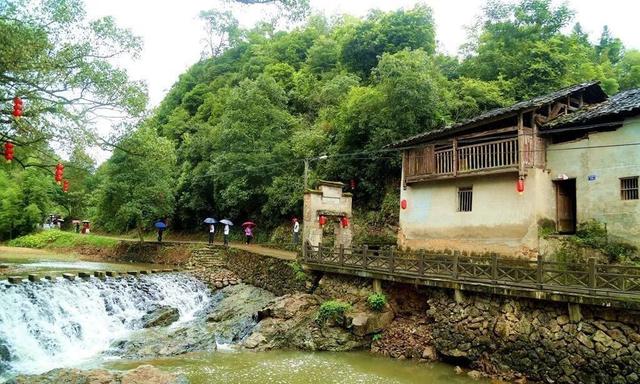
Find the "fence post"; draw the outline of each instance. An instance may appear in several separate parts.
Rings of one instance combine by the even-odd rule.
[[[544,257],[540,254],[537,255],[536,276],[536,281],[540,289],[542,289],[543,283],[544,263],[543,258]]]
[[[362,249],[363,255],[363,265],[365,270],[369,269],[368,268],[368,245],[364,244]]]
[[[303,261],[307,261],[308,253],[308,247],[309,243],[308,240],[305,240],[303,244],[302,251],[302,257]]]
[[[425,252],[424,250],[420,250],[417,254],[418,258],[418,274],[421,276],[425,275],[424,274],[424,266]]]
[[[456,281],[458,278],[458,269],[459,255],[458,251],[454,251],[453,258],[453,262],[452,269],[453,277]]]
[[[319,243],[318,246],[318,251],[317,256],[318,262],[322,262],[322,243]]]
[[[339,261],[341,266],[344,266],[344,245],[341,243],[339,246]]]
[[[498,259],[497,254],[493,253],[491,256],[491,272],[492,280],[497,283],[498,277]]]
[[[596,286],[596,260],[593,256],[588,259],[588,270],[589,274],[588,281],[589,287],[593,290],[595,290]]]
[[[392,274],[394,271],[395,265],[394,254],[395,246],[391,246],[390,249],[390,250],[389,269]]]

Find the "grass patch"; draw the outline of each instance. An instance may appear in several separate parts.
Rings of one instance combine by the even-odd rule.
[[[115,239],[107,237],[89,234],[89,235],[78,234],[71,232],[66,232],[58,230],[49,230],[23,236],[10,241],[6,244],[14,247],[37,248],[71,248],[81,246],[91,246],[101,248],[108,248],[116,246],[119,241]]]
[[[387,303],[387,299],[385,295],[382,293],[372,293],[372,294],[368,296],[367,301],[368,305],[372,310],[377,311],[381,311],[385,307]]]
[[[328,300],[321,304],[316,318],[316,322],[322,324],[329,320],[331,320],[337,323],[344,323],[344,315],[347,311],[351,309],[351,305],[347,303],[337,300]]]
[[[289,263],[290,269],[291,267],[294,273],[295,279],[297,281],[298,281],[302,282],[306,280],[307,276],[300,263],[296,261],[294,262]]]

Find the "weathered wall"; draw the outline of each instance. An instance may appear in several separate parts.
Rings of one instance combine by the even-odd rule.
[[[116,247],[111,254],[111,258],[115,261],[125,261],[143,263],[162,264],[181,265],[187,262],[191,256],[192,246],[187,244],[166,242],[168,243],[145,243],[141,244],[135,241],[121,241]]]
[[[328,222],[326,225],[330,225],[334,227],[336,246],[341,244],[347,247],[351,246],[352,237],[351,224],[346,228],[342,228],[337,222],[343,214],[351,221],[352,215],[352,197],[350,193],[343,193],[342,188],[342,183],[335,182],[319,181],[318,190],[307,190],[304,194],[303,223],[303,241],[309,241],[310,244],[317,245],[322,242],[323,234],[323,229],[318,220],[320,214],[327,216]]]
[[[537,223],[539,216],[539,206],[547,207],[546,199],[551,192],[547,173],[537,169],[531,169],[525,181],[525,192],[519,195],[515,189],[518,174],[512,173],[487,176],[469,177],[411,184],[401,191],[401,199],[407,199],[408,207],[400,212],[399,245],[414,248],[443,249],[453,249],[477,252],[497,252],[503,254],[516,254],[524,248],[538,248]],[[473,187],[472,212],[458,212],[458,187]]]
[[[220,248],[216,252],[223,252],[225,262],[228,269],[232,271],[246,283],[265,289],[277,295],[282,295],[306,290],[306,276],[300,274],[296,274],[297,270],[294,266],[294,262],[255,254],[245,251],[231,248],[227,250]]]
[[[551,176],[555,178],[562,174],[576,179],[577,221],[583,222],[593,218],[606,223],[610,234],[640,246],[640,200],[622,200],[620,192],[620,177],[640,176],[640,151],[637,145],[624,146],[623,144],[640,142],[640,119],[628,119],[621,128],[611,132],[590,133],[586,139],[565,143],[548,145],[547,166],[551,172]],[[554,210],[555,199],[549,201],[548,211]],[[589,180],[589,176],[595,176],[595,180]],[[612,147],[603,146],[616,145]]]
[[[519,371],[535,381],[566,383],[639,383],[640,361],[640,331],[638,313],[618,311],[602,308],[581,306],[583,319],[576,323],[570,323],[567,306],[548,302],[476,295],[467,296],[460,302],[455,302],[450,292],[436,292],[427,300],[430,308],[427,312],[433,319],[432,332],[435,348],[441,356],[457,359],[466,359],[477,365],[485,367],[495,367],[497,371]]]

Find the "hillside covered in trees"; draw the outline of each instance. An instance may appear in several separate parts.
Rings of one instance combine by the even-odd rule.
[[[385,145],[404,137],[476,115],[480,112],[588,80],[599,80],[609,94],[640,86],[640,51],[625,49],[623,43],[605,28],[596,42],[588,37],[565,5],[554,7],[549,0],[523,0],[516,4],[491,2],[470,29],[469,38],[456,57],[439,52],[431,8],[424,5],[388,13],[373,11],[365,18],[309,16],[300,26],[280,32],[270,23],[262,23],[249,30],[241,30],[231,14],[202,13],[201,18],[209,24],[212,36],[223,37],[216,46],[209,46],[208,55],[182,74],[158,107],[136,129],[119,140],[112,157],[87,178],[93,192],[84,199],[91,205],[82,209],[104,230],[119,231],[150,225],[156,218],[169,217],[175,229],[197,229],[205,216],[251,219],[271,228],[301,214],[304,159],[310,159],[310,180],[323,179],[343,181],[354,194],[355,206],[379,224],[392,220],[397,207],[400,161],[399,153],[382,150]],[[10,176],[2,170],[0,182]]]

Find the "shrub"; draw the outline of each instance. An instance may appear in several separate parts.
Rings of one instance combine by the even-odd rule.
[[[371,309],[375,311],[381,311],[385,307],[387,303],[387,300],[386,296],[382,293],[372,293],[372,294],[368,296],[367,301],[368,304]]]
[[[305,281],[307,277],[307,276],[302,267],[300,263],[296,261],[297,262],[293,262],[289,263],[289,265],[292,269],[294,273],[295,279],[298,281]]]
[[[90,235],[83,235],[70,232],[66,232],[58,230],[47,230],[19,237],[8,242],[9,246],[32,248],[71,248],[75,246],[112,247],[118,244],[118,240],[102,236]]]
[[[351,305],[347,303],[337,300],[330,300],[323,303],[320,306],[316,320],[319,324],[323,324],[328,320],[332,320],[338,323],[344,322],[344,313],[351,309]]]
[[[374,334],[373,333],[372,340],[373,342],[381,340],[383,336],[381,332],[379,332]]]

